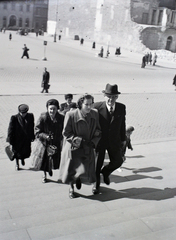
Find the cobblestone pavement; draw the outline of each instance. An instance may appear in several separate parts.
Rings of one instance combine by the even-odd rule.
[[[176,114],[175,107],[173,103],[176,102],[176,93],[152,94],[147,93],[145,94],[123,94],[119,97],[119,101],[126,104],[127,111],[127,115],[126,119],[127,125],[132,125],[136,128],[132,136],[133,141],[137,143],[157,141],[161,139],[169,140],[171,138],[175,138],[176,134]],[[0,151],[4,151],[5,141],[7,133],[8,124],[10,119],[10,116],[17,113],[17,106],[22,103],[27,103],[30,107],[30,112],[33,112],[35,117],[35,122],[39,116],[41,112],[46,111],[45,105],[47,100],[51,98],[56,98],[60,103],[64,101],[64,95],[46,95],[20,96],[0,96],[1,116],[0,135],[2,143]],[[96,101],[103,100],[102,95],[94,95]],[[79,95],[74,95],[75,101]]]
[[[143,141],[148,142],[155,141],[159,139],[167,139],[176,137],[176,113],[174,104],[176,97],[172,83],[172,78],[175,71],[174,63],[159,59],[157,67],[147,66],[145,70],[140,68],[141,55],[136,53],[130,53],[124,50],[120,59],[113,56],[111,46],[111,54],[109,59],[99,59],[94,57],[99,50],[98,45],[96,52],[92,52],[90,42],[85,42],[84,46],[80,46],[78,42],[69,39],[65,39],[61,42],[53,43],[52,38],[47,36],[36,38],[32,34],[27,37],[23,37],[13,34],[13,38],[11,42],[7,41],[9,35],[0,33],[0,38],[4,45],[0,45],[0,54],[4,57],[0,59],[1,67],[0,66],[1,75],[0,102],[1,114],[0,137],[2,141],[0,151],[3,151],[9,122],[10,116],[17,113],[17,106],[23,102],[29,104],[30,111],[34,113],[36,121],[40,113],[45,110],[45,104],[47,99],[55,97],[61,102],[64,102],[64,93],[73,92],[75,101],[81,93],[88,92],[92,93],[95,97],[95,101],[104,100],[101,92],[104,88],[107,82],[112,83],[118,83],[119,89],[122,93],[119,98],[122,103],[126,104],[127,110],[127,125],[132,125],[136,128],[132,138],[135,142]],[[51,76],[51,87],[49,96],[40,94],[40,86],[43,66],[47,66]],[[30,59],[21,59],[22,49],[24,41],[30,49]],[[48,41],[47,51],[48,61],[42,61],[43,51],[43,39]]]

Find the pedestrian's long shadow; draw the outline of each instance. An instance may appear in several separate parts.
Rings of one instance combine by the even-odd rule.
[[[104,187],[101,187],[100,189],[100,193],[96,195],[86,196],[85,196],[81,194],[77,194],[77,197],[80,197],[92,200],[97,200],[103,202],[111,201],[113,200],[125,198],[135,199],[150,200],[155,201],[159,201],[168,199],[173,198],[176,196],[176,188],[163,188],[165,189],[149,188],[145,187],[141,188],[136,188],[122,189],[118,191]]]
[[[134,174],[123,176],[124,177],[117,175],[111,175],[111,182],[117,183],[122,182],[134,181],[136,180],[147,179],[147,178],[160,180],[164,178],[162,176],[158,176],[152,177],[147,175],[141,174],[137,174],[140,173],[146,173],[160,171],[163,169],[156,167],[151,167],[138,169],[134,168],[121,167],[122,173],[123,171],[123,169],[128,170],[133,172]]]
[[[39,61],[39,59],[29,58],[29,60]]]
[[[170,70],[174,69],[175,71],[175,68],[172,68],[159,65],[155,65],[155,67],[161,68],[172,69]]]

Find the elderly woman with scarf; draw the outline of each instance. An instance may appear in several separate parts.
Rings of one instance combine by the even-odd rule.
[[[76,184],[77,190],[81,188],[82,177],[87,178],[90,183],[96,182],[95,165],[95,160],[96,156],[95,153],[95,149],[99,141],[101,136],[101,132],[99,122],[99,116],[97,110],[93,109],[94,97],[88,94],[86,94],[79,98],[77,104],[78,108],[74,110],[67,112],[65,118],[64,123],[63,136],[64,136],[62,153],[61,153],[60,176],[62,182],[70,184],[69,195],[70,199],[75,197],[74,188],[74,184]]]
[[[52,175],[52,169],[58,169],[60,164],[61,145],[62,141],[62,132],[63,128],[64,116],[62,115],[58,112],[59,106],[59,102],[55,99],[49,99],[46,104],[47,112],[41,114],[39,118],[35,127],[35,135],[37,140],[39,140],[40,144],[41,147],[36,148],[39,152],[38,151],[38,156],[40,159],[40,165],[39,170],[42,170],[44,173],[42,180],[43,183],[46,183],[47,179],[47,171],[51,177]],[[52,150],[51,147],[55,147]]]

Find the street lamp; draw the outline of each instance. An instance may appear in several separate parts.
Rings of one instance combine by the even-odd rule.
[[[57,25],[58,11],[58,0],[57,0],[56,13],[56,22],[55,31],[54,38],[54,42],[56,42],[56,37],[57,37],[56,33],[57,29]]]

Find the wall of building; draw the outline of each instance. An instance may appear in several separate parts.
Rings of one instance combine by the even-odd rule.
[[[33,0],[19,1],[13,0],[15,1],[0,1],[0,28],[5,27],[9,29],[13,29],[16,30],[20,28],[25,28],[39,30],[37,29],[41,28],[46,31],[47,26],[48,10],[48,0]],[[15,19],[16,23],[12,27],[11,20],[12,18]],[[6,24],[4,20],[4,19],[6,19]]]
[[[61,33],[66,36],[73,38],[73,40],[75,35],[78,35],[86,40],[93,41],[103,44],[108,44],[119,47],[119,46],[130,49],[140,50],[145,47],[141,43],[139,38],[140,34],[140,26],[136,23],[131,20],[131,15],[130,11],[131,7],[131,0],[115,0],[78,0],[80,1],[72,0],[49,0],[49,7],[48,20],[53,21],[57,21],[57,34]],[[57,2],[58,4],[58,12],[57,9]]]
[[[131,16],[133,21],[140,24],[150,24],[150,23],[152,16],[152,11],[150,10],[157,9],[159,5],[159,0],[131,0]]]
[[[176,0],[160,0],[159,6],[161,7],[165,7],[169,9],[176,10]]]
[[[0,4],[0,27],[3,27],[4,25],[4,20],[2,19],[6,18],[6,28],[10,27],[12,29],[18,29],[20,25],[21,27],[20,21],[22,21],[22,28],[23,28],[27,25],[28,25],[28,28],[32,28],[33,16],[33,5],[32,3],[28,4],[27,2],[15,2],[1,1]],[[16,25],[12,26],[10,26],[10,20],[13,16],[15,20],[16,18]],[[28,21],[28,24],[25,22]],[[29,8],[28,6],[29,4]]]
[[[158,50],[163,49],[168,50],[172,52],[176,52],[176,37],[175,30],[173,29],[166,29],[165,31],[161,31],[161,27],[155,28],[157,27],[147,27],[149,28],[145,28],[141,33],[141,39],[144,45],[151,50]]]

